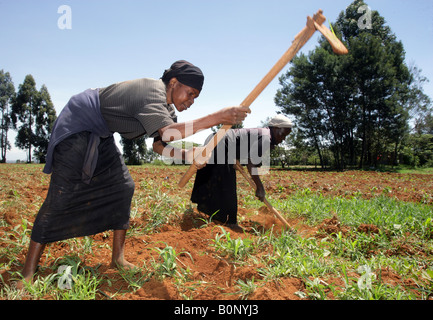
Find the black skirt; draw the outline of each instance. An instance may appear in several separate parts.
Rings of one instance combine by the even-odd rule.
[[[233,166],[233,164],[209,164],[197,171],[191,198],[192,202],[197,204],[197,209],[202,212],[210,216],[212,220],[216,220],[223,223],[232,224],[237,224],[237,202],[236,171]]]
[[[129,220],[131,200],[134,192],[134,183],[112,136],[108,138],[101,138],[100,144],[98,148],[99,155],[93,177],[90,184],[82,182],[82,169],[90,133],[86,131],[73,135],[59,143],[55,148],[53,158],[53,169],[48,194],[35,219],[31,239],[39,243],[46,243],[95,234],[108,230],[126,230],[129,226]]]

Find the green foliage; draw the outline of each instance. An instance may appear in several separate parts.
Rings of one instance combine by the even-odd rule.
[[[221,226],[221,234],[216,234],[214,241],[214,245],[216,249],[222,256],[226,256],[231,259],[240,261],[244,259],[251,254],[254,250],[255,245],[253,240],[248,238],[243,238],[245,239],[239,238],[233,239],[230,234],[230,232],[228,232],[223,228]]]
[[[356,0],[341,13],[333,27],[337,36],[341,38],[349,50],[349,54],[344,56],[336,56],[327,41],[322,39],[319,47],[307,55],[302,54],[294,58],[291,69],[279,79],[281,86],[275,97],[275,102],[283,112],[296,118],[298,140],[306,147],[314,147],[323,168],[325,165],[325,155],[328,150],[332,153],[335,168],[344,168],[349,165],[368,166],[375,166],[384,160],[390,164],[396,164],[409,136],[409,121],[414,112],[423,108],[425,116],[431,115],[431,101],[423,94],[422,84],[425,80],[416,68],[409,68],[405,62],[405,52],[402,43],[396,39],[389,26],[385,25],[385,19],[376,11],[372,11],[372,28],[360,29],[357,23],[361,16],[357,9],[366,3]],[[424,150],[429,150],[427,146],[416,144]]]
[[[50,135],[56,119],[57,118],[55,109],[51,99],[50,95],[46,86],[43,84],[38,94],[37,107],[35,121],[35,135],[34,148],[35,146],[34,155],[41,163],[45,163],[45,158],[47,153],[49,140],[50,140]]]
[[[52,295],[55,300],[90,300],[95,299],[98,288],[102,280],[97,270],[93,268],[82,266],[81,260],[76,256],[66,256],[52,267],[50,275],[44,276],[38,275],[33,283],[24,283],[24,289],[18,290],[6,286],[0,291],[3,295],[7,295],[11,299],[31,298],[36,300],[41,299],[45,299],[47,295]]]
[[[21,149],[28,149],[28,162],[32,162],[32,148],[35,147],[34,154],[40,162],[45,162],[45,155],[47,150],[50,134],[56,117],[56,113],[47,88],[44,84],[39,91],[36,88],[36,83],[32,75],[27,75],[23,83],[19,86],[17,94],[13,101],[11,113],[11,117],[14,128],[17,129],[16,146]]]
[[[159,252],[160,262],[158,265],[156,272],[162,277],[167,276],[171,277],[178,273],[177,267],[177,263],[178,259],[177,256],[182,253],[176,253],[175,249],[171,246],[167,246],[163,249],[155,248]]]
[[[0,162],[5,164],[7,150],[9,150],[11,146],[8,140],[8,130],[10,129],[11,125],[10,113],[9,106],[15,95],[15,88],[10,75],[9,72],[5,72],[2,70],[0,70],[0,113],[1,111],[0,120],[0,145],[1,155]]]
[[[81,262],[77,257],[66,257],[60,262],[62,263],[58,269],[55,275],[57,279],[57,286],[59,289],[58,294],[58,298],[62,300],[86,300],[95,299],[99,284],[101,283],[102,279],[98,277],[97,271],[92,268],[84,267],[80,266]]]
[[[422,167],[433,167],[433,134],[423,134],[415,133],[410,135],[406,145],[402,151],[402,156],[403,162],[410,165],[415,168]]]
[[[123,148],[123,155],[126,164],[131,165],[137,165],[142,164],[149,152],[148,152],[146,144],[146,138],[147,137],[143,136],[132,140],[121,137],[120,142]]]

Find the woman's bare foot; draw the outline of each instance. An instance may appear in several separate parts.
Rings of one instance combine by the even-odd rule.
[[[136,266],[126,260],[125,260],[124,256],[125,238],[126,234],[126,230],[114,230],[112,260],[110,267],[121,269],[121,268],[129,270],[136,268]]]
[[[110,267],[113,268],[120,269],[131,270],[138,267],[135,266],[135,265],[129,262],[124,259],[120,259],[115,261],[114,260],[111,262]]]

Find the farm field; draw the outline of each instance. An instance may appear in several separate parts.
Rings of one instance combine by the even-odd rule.
[[[131,271],[110,269],[112,232],[105,232],[97,235],[57,242],[46,246],[33,285],[27,285],[24,291],[17,290],[13,284],[18,280],[30,239],[32,224],[48,190],[50,176],[42,173],[42,165],[0,164],[0,300],[55,300],[86,299],[109,300],[190,300],[235,300],[239,299],[260,300],[355,300],[363,299],[392,300],[433,300],[433,174],[383,173],[371,171],[316,171],[272,170],[262,178],[269,200],[293,227],[287,231],[254,196],[254,191],[238,173],[239,220],[244,232],[235,231],[213,222],[198,212],[189,199],[194,178],[183,189],[176,187],[187,166],[145,166],[129,167],[136,188],[131,209],[131,226],[127,234],[125,257],[138,268]],[[58,270],[60,266],[69,266],[72,281]]]

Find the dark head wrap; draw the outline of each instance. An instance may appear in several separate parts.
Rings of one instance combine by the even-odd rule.
[[[204,80],[204,76],[202,72],[199,68],[188,62],[184,60],[180,60],[175,62],[171,65],[170,69],[166,70],[161,78],[166,85],[174,76],[180,82],[185,85],[189,86],[196,89],[201,92]]]

